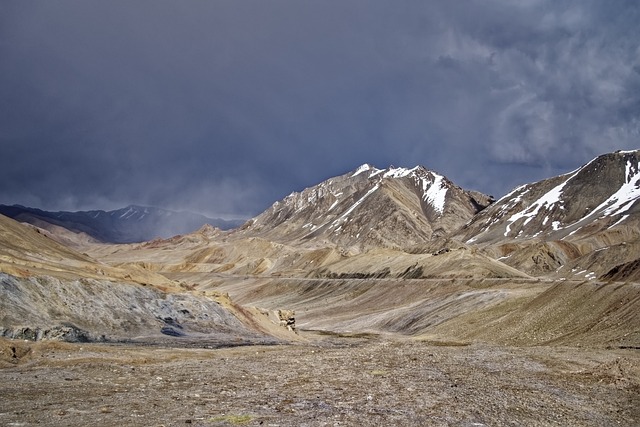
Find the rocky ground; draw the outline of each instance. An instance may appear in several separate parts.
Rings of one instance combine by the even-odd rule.
[[[575,426],[640,425],[640,354],[637,349],[590,349],[575,347],[518,347],[412,340],[395,336],[322,334],[302,331],[305,342],[292,345],[235,347],[218,349],[157,347],[105,344],[80,344],[0,340],[0,425],[13,426],[47,425],[54,426],[116,425],[165,426],[193,425],[198,426],[263,425],[267,426],[402,425],[464,426],[539,425]],[[176,344],[186,344],[176,337]]]

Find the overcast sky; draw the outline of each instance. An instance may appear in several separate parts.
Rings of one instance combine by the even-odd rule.
[[[50,210],[116,209],[133,203],[228,217],[251,217],[285,196],[369,162],[377,167],[422,165],[444,175],[462,187],[501,197],[515,186],[573,170],[601,153],[640,147],[640,3],[636,1],[479,0],[475,1],[330,0],[34,1],[0,1],[0,204],[18,203]]]

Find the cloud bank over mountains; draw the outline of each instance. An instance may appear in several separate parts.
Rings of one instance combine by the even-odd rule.
[[[379,167],[424,165],[461,185],[500,197],[517,185],[572,170],[605,151],[639,148],[640,136],[640,6],[635,2],[572,1],[563,3],[539,0],[514,3],[503,0],[446,2],[398,1],[370,1],[170,2],[72,2],[6,3],[0,6],[0,144],[0,203],[17,203],[54,210],[115,209],[132,203],[196,211],[207,215],[250,216],[259,213],[276,200],[367,162]]]

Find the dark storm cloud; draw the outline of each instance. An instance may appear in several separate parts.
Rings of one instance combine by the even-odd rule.
[[[567,171],[604,152],[638,147],[640,128],[640,8],[635,2],[471,1],[249,1],[3,2],[0,11],[0,203],[20,203],[50,209],[116,208],[132,203],[198,211],[208,214],[253,215],[287,194],[369,162],[381,167],[423,165],[444,174],[460,185],[500,196],[516,185]]]

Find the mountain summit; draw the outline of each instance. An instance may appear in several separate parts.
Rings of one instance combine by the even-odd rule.
[[[275,203],[263,213],[252,220],[243,228],[243,233],[281,242],[300,242],[315,245],[329,242],[345,247],[357,247],[361,249],[374,246],[397,247],[401,248],[422,244],[453,232],[493,201],[491,197],[478,192],[463,190],[445,177],[420,166],[409,169],[392,167],[379,169],[368,164],[364,164],[351,172],[327,180],[315,186],[291,194],[281,201]]]
[[[599,156],[576,170],[569,173],[534,183],[522,185],[503,197],[486,210],[474,218],[469,225],[465,227],[462,234],[468,243],[486,243],[506,240],[542,237],[547,240],[575,239],[612,229],[622,224],[638,221],[640,190],[640,151],[620,151]]]
[[[544,275],[555,274],[562,277],[583,277],[587,279],[605,278],[609,280],[625,280],[638,276],[640,237],[640,150],[604,154],[571,172],[541,181],[520,186],[477,215],[453,237],[458,240],[481,248],[510,266],[533,275]]]

